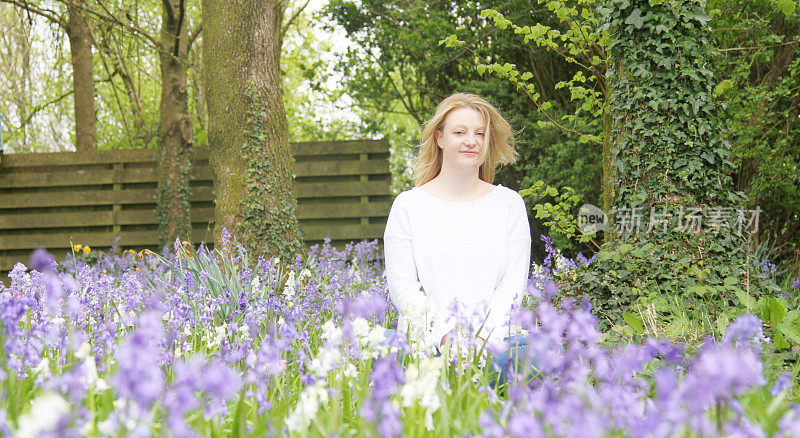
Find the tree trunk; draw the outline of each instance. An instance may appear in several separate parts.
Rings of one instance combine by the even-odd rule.
[[[70,41],[71,61],[73,69],[74,104],[75,130],[75,146],[77,152],[97,150],[96,118],[94,102],[94,84],[92,50],[89,34],[89,29],[83,11],[69,2],[67,7],[69,16],[66,29]]]
[[[157,193],[157,210],[159,221],[159,239],[160,245],[174,242],[176,238],[190,241],[189,192],[190,165],[192,138],[192,127],[188,114],[187,82],[188,34],[185,16],[185,6],[182,0],[170,0],[162,2],[162,20],[160,46],[160,56],[162,87],[160,110],[160,120],[159,181]]]
[[[210,156],[216,194],[215,226],[215,242],[221,244],[222,226],[255,257],[290,256],[302,249],[302,241],[296,216],[296,201],[293,185],[293,160],[288,142],[287,122],[283,104],[280,73],[281,27],[286,2],[275,0],[264,1],[244,0],[203,0],[204,48],[204,76],[208,112]]]
[[[193,67],[192,71],[193,75],[192,85],[193,91],[193,96],[196,108],[197,119],[198,127],[202,130],[206,130],[206,111],[205,92],[203,80],[203,65],[201,53],[203,48],[198,48],[200,49],[190,52],[190,58]]]
[[[615,323],[623,323],[623,312],[660,302],[669,303],[679,302],[682,308],[699,309],[712,321],[730,305],[735,305],[735,294],[719,288],[721,284],[737,284],[757,296],[767,290],[749,274],[746,240],[751,212],[737,209],[743,200],[733,189],[733,182],[729,175],[731,148],[723,135],[719,103],[713,94],[716,82],[711,68],[713,61],[704,2],[695,0],[676,0],[669,2],[649,2],[645,0],[603,0],[604,24],[610,31],[609,55],[612,67],[608,72],[610,122],[606,119],[603,125],[611,130],[609,156],[604,154],[604,174],[614,176],[605,180],[604,204],[611,203],[614,220],[613,236],[604,246],[595,262],[583,272],[574,290],[580,294],[592,289],[593,308]],[[676,23],[664,38],[658,23]],[[740,212],[745,218],[744,224],[738,220]]]

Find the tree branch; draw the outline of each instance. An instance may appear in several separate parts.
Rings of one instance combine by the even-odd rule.
[[[310,0],[306,0],[305,4],[293,13],[293,14],[290,18],[282,27],[280,35],[280,40],[282,40],[285,34],[291,25],[302,12],[309,4]]]
[[[172,8],[170,0],[162,0],[162,5],[163,9],[167,12],[169,22],[170,21],[171,22],[175,20],[174,12]]]
[[[767,48],[782,46],[787,45],[800,43],[800,40],[793,41],[789,41],[770,45],[762,46],[740,47],[720,49],[717,51],[722,52],[734,51],[749,50],[754,50],[756,49],[761,50]]]
[[[83,4],[77,4],[75,5],[87,14],[90,14],[101,20],[118,25],[130,31],[135,35],[138,36],[157,49],[160,48],[158,40],[147,32],[135,25],[130,23],[126,23],[115,17],[105,6],[102,1],[96,2],[99,4],[105,13],[101,13],[93,9],[83,6]],[[7,1],[5,0],[0,0],[1,1]]]
[[[200,23],[197,28],[195,32],[192,34],[190,33],[187,44],[187,53],[191,51],[191,48],[193,44],[198,37],[201,33],[203,29],[203,25],[204,24]]]
[[[70,90],[52,99],[37,106],[32,109],[24,120],[20,123],[19,127],[11,132],[16,132],[20,130],[29,123],[32,118],[40,111],[51,105],[59,102],[74,92],[71,89]]]
[[[183,23],[185,16],[185,0],[179,0],[179,13],[176,28],[174,49],[173,52],[173,57],[180,59],[179,53],[180,43],[180,37],[182,33],[182,29]],[[188,52],[188,45],[187,47],[187,54]]]
[[[38,8],[29,4],[28,2],[20,0],[0,0],[0,3],[6,3],[14,5],[41,16],[57,24],[64,29],[68,28],[67,27],[67,23],[54,11],[48,9],[44,9]]]

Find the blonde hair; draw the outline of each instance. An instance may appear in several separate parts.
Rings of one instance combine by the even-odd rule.
[[[423,185],[434,178],[441,172],[442,164],[442,152],[436,143],[435,132],[443,130],[446,118],[452,110],[465,107],[473,109],[481,113],[486,123],[484,141],[484,147],[479,157],[481,164],[479,170],[479,179],[489,183],[493,183],[497,166],[501,164],[515,164],[518,154],[514,149],[514,139],[512,129],[510,125],[495,107],[482,98],[474,94],[466,93],[456,93],[446,98],[439,104],[433,117],[424,124],[421,137],[420,150],[414,165],[414,182],[415,186]]]

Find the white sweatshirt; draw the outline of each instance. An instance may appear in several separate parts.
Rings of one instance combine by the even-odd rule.
[[[503,340],[508,334],[508,313],[514,303],[519,305],[526,290],[530,261],[531,239],[524,200],[517,192],[498,184],[491,192],[478,200],[467,202],[453,202],[440,199],[417,187],[399,194],[393,202],[384,235],[386,273],[390,297],[400,314],[398,330],[405,333],[410,319],[420,320],[419,311],[425,312],[432,323],[431,334],[436,343],[455,326],[455,320],[448,316],[454,300],[459,302],[459,314],[471,319],[475,332],[483,325],[479,336],[492,341]]]

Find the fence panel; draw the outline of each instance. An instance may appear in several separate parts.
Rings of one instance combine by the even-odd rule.
[[[158,226],[155,205],[158,176],[155,150],[114,150],[85,153],[70,152],[3,155],[0,165],[0,279],[4,279],[17,261],[27,263],[32,249],[46,247],[58,258],[64,257],[73,242],[88,245],[97,250],[108,250],[115,236],[120,236],[120,248],[157,250]],[[337,248],[348,242],[382,237],[391,202],[388,141],[295,142],[291,145],[295,160],[295,190],[298,200],[297,214],[307,245],[321,244],[327,236]],[[208,148],[193,149],[190,189],[191,240],[195,244],[213,241],[214,193]]]

